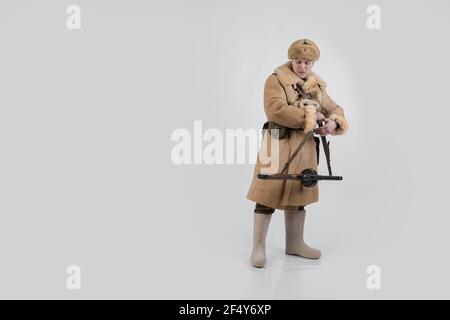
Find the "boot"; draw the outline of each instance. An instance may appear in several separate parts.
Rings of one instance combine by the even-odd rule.
[[[304,242],[304,227],[305,217],[306,213],[305,210],[285,210],[285,219],[286,241],[286,254],[299,256],[310,259],[319,259],[322,253],[318,250],[310,247]]]
[[[251,255],[251,264],[255,267],[261,268],[265,266],[266,262],[266,254],[265,250],[266,244],[266,238],[272,214],[268,214],[254,213],[254,218],[253,241],[253,247]]]

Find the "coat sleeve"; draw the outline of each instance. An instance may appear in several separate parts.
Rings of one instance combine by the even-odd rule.
[[[314,106],[299,107],[299,105],[288,104],[286,94],[282,85],[274,74],[267,78],[264,89],[264,110],[269,121],[272,121],[279,125],[295,129],[303,128],[306,132],[312,130],[315,125],[314,114],[316,110]]]
[[[343,108],[336,104],[332,98],[328,94],[325,88],[322,91],[322,100],[321,104],[322,108],[322,111],[326,117],[337,122],[338,127],[330,133],[332,135],[341,135],[345,133],[348,129],[348,124],[345,118],[344,112]]]

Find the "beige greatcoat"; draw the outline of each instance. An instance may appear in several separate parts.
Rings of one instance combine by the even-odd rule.
[[[316,124],[313,118],[313,112],[310,106],[303,106],[299,103],[303,98],[294,90],[296,83],[300,84],[306,93],[310,93],[313,100],[319,103],[318,111],[322,112],[326,117],[335,120],[339,126],[330,135],[342,135],[348,128],[343,109],[330,98],[326,91],[326,83],[316,74],[311,72],[305,80],[300,79],[292,70],[291,62],[289,61],[279,67],[267,78],[264,89],[264,110],[268,119],[280,125],[294,129],[288,138],[279,140],[272,137],[267,129],[264,133],[261,148],[254,170],[254,175],[246,198],[272,208],[283,210],[292,207],[303,206],[318,201],[318,183],[313,187],[303,187],[299,181],[289,180],[266,180],[258,179],[257,175],[265,167],[266,160],[261,161],[261,152],[270,155],[272,169],[262,173],[279,173],[290,155],[292,154],[307,132],[311,131]],[[299,173],[307,168],[312,168],[317,171],[316,143],[313,137],[309,138],[299,153],[293,160],[289,166],[288,173]],[[270,152],[270,147],[275,139],[279,144],[279,152]],[[279,164],[273,168],[275,163]]]

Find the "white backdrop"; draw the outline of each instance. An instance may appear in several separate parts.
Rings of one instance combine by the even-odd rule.
[[[141,299],[184,298],[304,299],[321,298],[450,298],[447,246],[450,240],[447,201],[448,163],[446,119],[450,116],[445,98],[450,48],[443,35],[450,26],[448,1],[225,1],[165,1],[9,0],[0,3],[0,151],[0,244],[2,253],[0,298],[137,298]],[[257,271],[249,265],[253,204],[245,198],[253,172],[252,164],[216,165],[173,165],[171,133],[180,127],[193,131],[194,120],[202,121],[204,129],[260,128],[265,120],[262,102],[264,79],[287,59],[287,48],[294,40],[307,37],[317,42],[322,54],[314,69],[328,84],[329,95],[344,108],[350,127],[346,136],[330,137],[334,173],[344,177],[343,182],[322,182],[319,202],[307,207],[306,241],[323,251],[319,262],[284,255],[284,219],[278,210],[273,218],[268,237],[268,266]],[[81,267],[81,290],[68,290],[66,268],[72,264]],[[372,264],[381,267],[381,290],[368,290],[366,268]],[[69,30],[66,25],[68,5],[77,4],[81,11],[81,30]],[[371,30],[366,27],[368,5],[378,5],[381,10],[381,30]],[[321,162],[320,171],[326,173],[326,165]]]

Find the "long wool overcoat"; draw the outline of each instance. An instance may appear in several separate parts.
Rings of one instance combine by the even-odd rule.
[[[267,78],[264,89],[264,110],[268,120],[285,127],[291,128],[289,137],[284,139],[277,139],[266,129],[264,133],[260,150],[254,170],[253,178],[247,195],[247,199],[269,207],[282,210],[310,204],[318,201],[318,183],[313,187],[303,187],[300,181],[290,180],[265,180],[257,178],[257,173],[279,173],[289,157],[295,150],[306,134],[316,126],[313,116],[314,110],[312,105],[305,105],[303,98],[296,89],[297,84],[301,86],[304,91],[310,94],[312,99],[318,103],[318,110],[328,118],[335,120],[338,126],[330,135],[341,135],[345,133],[348,127],[344,114],[344,110],[332,100],[326,91],[326,84],[316,73],[311,72],[305,80],[301,79],[293,72],[291,62],[289,61],[276,68],[274,72]],[[312,135],[290,164],[287,173],[299,173],[308,167],[317,171],[316,143]],[[274,146],[278,143],[278,149]]]

